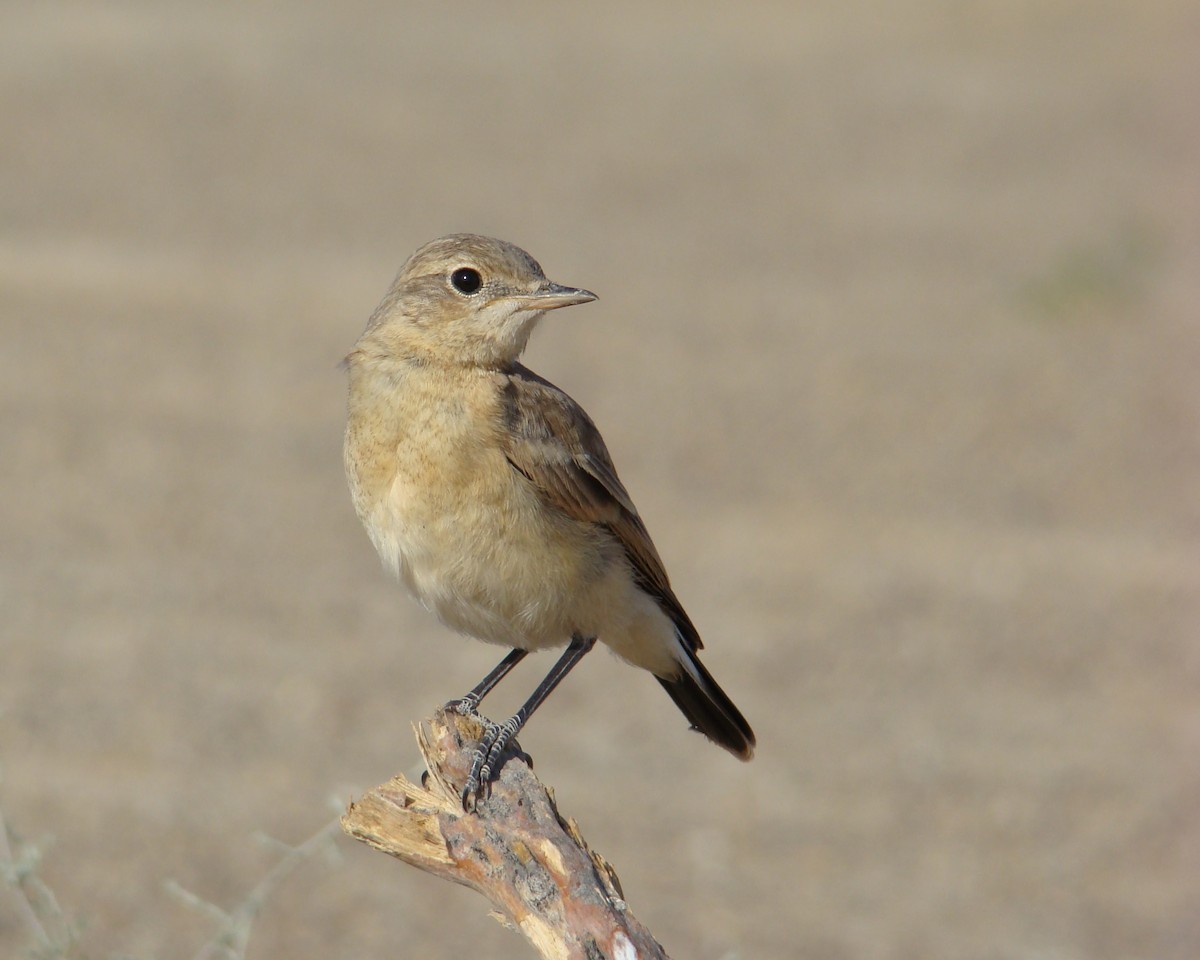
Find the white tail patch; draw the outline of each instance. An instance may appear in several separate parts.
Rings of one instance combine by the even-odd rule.
[[[678,648],[676,658],[684,670],[702,690],[708,691],[708,683],[698,669],[696,663],[695,655],[690,649],[680,633],[676,629],[674,638]]]

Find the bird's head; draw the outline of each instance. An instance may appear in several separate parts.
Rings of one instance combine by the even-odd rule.
[[[471,234],[455,234],[432,241],[418,249],[402,267],[387,295],[373,314],[351,360],[358,356],[406,358],[427,362],[501,367],[513,363],[525,348],[533,329],[546,311],[596,300],[596,295],[586,290],[563,286],[547,279],[538,263],[523,250],[507,242]]]

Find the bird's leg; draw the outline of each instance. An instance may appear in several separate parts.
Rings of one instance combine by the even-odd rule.
[[[571,670],[592,648],[596,641],[596,637],[583,637],[576,633],[562,655],[527,700],[514,715],[502,724],[487,728],[473,757],[471,770],[462,794],[464,808],[472,810],[491,777],[493,767],[505,749],[537,708]]]
[[[465,716],[479,717],[478,708],[483,698],[527,655],[528,651],[520,648],[513,648],[485,678],[463,697],[449,702],[446,708]]]

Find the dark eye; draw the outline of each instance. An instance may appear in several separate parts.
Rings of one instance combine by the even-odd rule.
[[[482,279],[480,273],[473,268],[463,267],[455,270],[451,275],[450,280],[452,285],[457,291],[468,295],[476,293],[482,285]]]

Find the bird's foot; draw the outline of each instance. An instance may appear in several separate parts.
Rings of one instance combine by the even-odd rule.
[[[474,720],[480,724],[482,728],[481,742],[489,742],[497,736],[501,726],[478,711],[479,700],[468,695],[468,696],[447,702],[444,707],[444,711]]]
[[[462,716],[480,719],[483,718],[478,709],[480,701],[479,698],[469,695],[451,700],[445,704],[444,711],[455,713]]]
[[[473,755],[471,768],[461,796],[464,809],[473,812],[481,799],[485,799],[493,776],[493,771],[498,772],[498,761],[521,727],[520,719],[514,716],[501,725],[488,721],[488,725]]]

